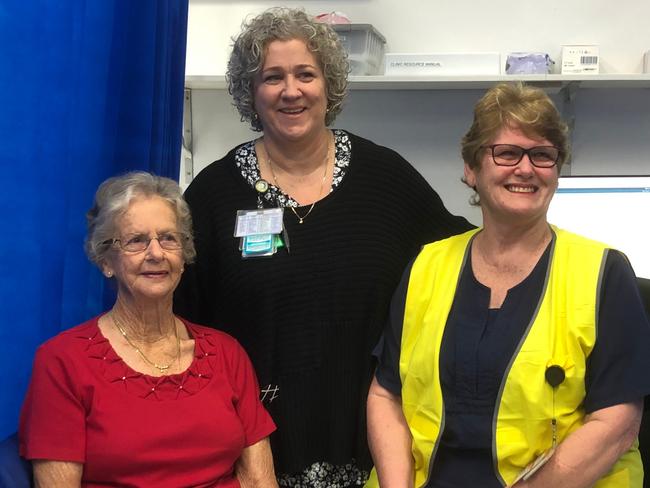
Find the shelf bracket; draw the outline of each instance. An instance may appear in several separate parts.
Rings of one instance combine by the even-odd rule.
[[[183,124],[181,158],[183,166],[183,183],[187,185],[193,180],[194,176],[193,153],[192,113],[192,91],[188,88],[184,88],[183,115]]]

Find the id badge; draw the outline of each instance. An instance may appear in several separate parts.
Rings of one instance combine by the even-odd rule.
[[[245,258],[263,256],[268,256],[272,255],[276,252],[277,248],[276,234],[262,234],[260,235],[253,235],[242,237],[241,245],[242,249],[242,257]]]
[[[508,485],[508,488],[515,486],[517,482],[522,481],[520,480],[526,481],[538,471],[541,467],[545,465],[555,452],[555,448],[554,447],[545,451],[522,470],[512,484]]]
[[[242,258],[271,256],[276,253],[278,248],[284,245],[279,233],[283,232],[283,208],[271,208],[269,209],[241,210],[237,211],[234,236],[240,238],[239,248],[242,254]]]
[[[281,234],[283,227],[283,216],[284,208],[270,208],[266,209],[244,210],[237,210],[234,237],[244,237],[253,235],[276,234]]]

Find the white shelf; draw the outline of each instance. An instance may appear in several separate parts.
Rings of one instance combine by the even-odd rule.
[[[202,89],[225,90],[227,87],[224,75],[191,75],[185,77],[185,88],[194,89]]]
[[[573,82],[583,88],[650,88],[650,74],[610,74],[588,75],[569,75],[551,74],[549,75],[521,75],[465,76],[410,77],[400,76],[350,76],[350,89],[355,90],[446,90],[485,89],[499,82],[520,80],[551,89],[558,89]],[[214,75],[204,76],[192,75],[185,78],[185,88],[199,89],[226,90],[227,86],[223,75]]]

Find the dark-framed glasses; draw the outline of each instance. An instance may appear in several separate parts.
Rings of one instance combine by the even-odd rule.
[[[516,166],[523,158],[527,154],[533,166],[541,168],[549,168],[556,165],[561,153],[557,147],[553,146],[537,146],[526,149],[516,145],[508,144],[494,144],[480,147],[491,150],[492,160],[496,165],[503,166]]]
[[[152,237],[146,234],[132,234],[119,238],[112,239],[111,243],[118,244],[123,251],[134,253],[145,251],[149,246],[152,240],[156,239],[162,249],[172,251],[182,249],[185,242],[188,238],[185,234],[178,232],[164,232]]]

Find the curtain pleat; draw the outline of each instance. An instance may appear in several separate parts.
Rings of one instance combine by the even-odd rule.
[[[0,172],[2,184],[0,191],[0,346],[0,385],[3,391],[0,403],[0,439],[16,429],[18,413],[29,378],[34,349],[46,339],[105,310],[114,300],[114,290],[107,289],[101,274],[84,256],[85,215],[98,184],[107,177],[138,168],[176,179],[179,174],[188,0],[161,1],[155,0],[86,1],[76,0],[5,0],[0,3]]]

